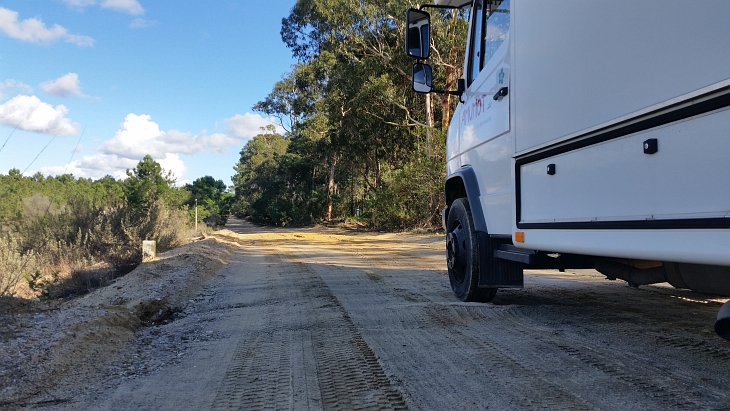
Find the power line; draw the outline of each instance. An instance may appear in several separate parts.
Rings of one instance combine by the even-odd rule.
[[[63,174],[65,173],[75,153],[76,149],[80,143],[81,139],[85,132],[86,128],[85,126],[75,147],[67,164]],[[38,154],[23,172],[21,175],[25,172],[50,144],[57,137],[58,133],[57,133]],[[26,258],[19,270],[21,273],[30,260],[30,253]],[[49,239],[45,237],[43,244],[38,248],[42,249],[46,247],[48,243]],[[47,215],[49,214],[52,203],[51,204],[50,200],[45,214]]]
[[[31,162],[21,174],[21,175],[25,173],[35,161],[43,152],[55,139],[58,135],[58,132],[57,134],[52,137],[52,138],[43,148],[38,154]]]
[[[64,170],[63,174],[66,174],[66,172],[74,156],[76,151],[85,132],[86,128],[86,126],[85,126],[73,150],[70,158]]]
[[[15,127],[3,144],[1,148],[0,146],[0,152],[2,152],[2,150],[5,146],[9,140],[10,138],[22,123],[24,120],[25,119],[21,119],[21,120]]]

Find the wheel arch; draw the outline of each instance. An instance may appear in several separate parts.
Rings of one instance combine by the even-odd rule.
[[[471,166],[464,166],[449,176],[445,183],[445,201],[448,209],[454,201],[459,198],[466,197],[470,207],[475,230],[487,233],[487,226],[480,200],[480,193],[481,193],[475,172]]]

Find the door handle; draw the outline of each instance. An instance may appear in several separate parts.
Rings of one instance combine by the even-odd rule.
[[[494,94],[493,99],[493,100],[498,101],[500,98],[508,95],[508,87],[502,87]]]

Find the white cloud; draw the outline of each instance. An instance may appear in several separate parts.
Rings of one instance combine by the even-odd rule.
[[[131,22],[130,27],[131,28],[136,29],[149,27],[157,24],[158,22],[155,20],[148,20],[141,18],[136,18]]]
[[[196,141],[198,141],[205,151],[212,152],[216,154],[224,154],[228,147],[240,144],[240,140],[239,139],[225,134],[219,133],[208,135],[204,132],[195,136]]]
[[[64,37],[64,39],[66,42],[74,44],[81,47],[93,47],[95,40],[92,38],[87,36],[79,35],[69,34]]]
[[[70,7],[82,9],[85,7],[99,4],[100,7],[133,15],[142,15],[145,11],[138,0],[103,0],[99,1],[95,0],[62,0]]]
[[[142,15],[145,11],[137,0],[103,0],[101,3],[101,7],[104,8],[111,9],[116,11],[123,12],[133,15]]]
[[[79,79],[77,73],[69,73],[55,80],[41,83],[41,88],[47,93],[59,97],[88,97],[82,93]]]
[[[37,132],[45,134],[65,136],[77,134],[80,127],[78,123],[73,122],[66,117],[68,110],[64,105],[58,105],[55,108],[49,104],[41,101],[38,97],[34,96],[19,95],[0,105],[0,124],[17,127],[22,130]]]
[[[133,169],[146,154],[159,162],[162,168],[173,173],[179,186],[185,182],[184,175],[187,169],[180,155],[191,155],[201,152],[207,152],[219,154],[225,153],[231,146],[241,146],[244,139],[249,139],[261,132],[260,128],[273,123],[270,119],[266,119],[258,115],[249,113],[232,117],[224,120],[229,126],[229,132],[209,134],[204,130],[197,134],[175,130],[163,131],[150,115],[129,113],[126,117],[114,137],[104,142],[97,153],[72,162],[67,166],[45,167],[38,170],[45,174],[57,175],[66,172],[78,177],[98,179],[108,174],[116,178],[126,178],[126,169]],[[284,132],[279,127],[277,131]]]
[[[0,100],[3,100],[6,94],[14,94],[23,93],[30,94],[33,92],[33,88],[21,82],[11,79],[9,79],[4,82],[0,82]]]
[[[173,178],[176,180],[180,179],[184,174],[187,168],[184,163],[177,154],[166,153],[165,158],[156,159],[162,168],[162,169],[170,172],[173,174]]]
[[[136,159],[123,158],[116,156],[97,153],[89,156],[85,156],[78,162],[78,166],[81,168],[106,172],[113,172],[117,171],[122,173],[122,175],[126,175],[126,169],[134,168],[142,158]]]
[[[93,154],[94,155],[85,156],[80,160],[74,160],[66,166],[58,166],[42,167],[38,170],[45,175],[60,175],[66,173],[72,174],[76,177],[99,179],[106,175],[110,175],[118,179],[122,179],[126,178],[126,169],[130,169],[135,167],[141,158],[137,160],[122,158],[113,155]]]
[[[160,147],[159,141],[165,134],[160,129],[158,124],[151,121],[150,115],[141,115],[129,114],[126,117],[121,129],[117,131],[114,137],[104,143],[101,149],[102,153],[117,155],[128,158],[141,158],[148,153],[154,157],[164,156],[166,151],[164,147]]]
[[[126,179],[126,170],[135,168],[143,156],[135,159],[100,153],[95,154],[84,156],[82,159],[73,161],[66,166],[57,166],[41,167],[38,171],[45,175],[51,175],[72,174],[76,177],[99,179],[106,175],[110,175],[117,179]],[[161,166],[166,171],[170,171],[176,180],[183,176],[187,169],[183,162],[177,154],[167,154],[160,158],[153,157]]]
[[[233,137],[241,139],[250,139],[261,133],[261,127],[265,127],[269,125],[275,125],[275,122],[271,118],[267,119],[257,114],[247,113],[243,115],[237,114],[230,118],[223,120],[228,124],[229,128],[228,133]],[[277,132],[282,133],[284,132],[283,128],[276,126]]]
[[[46,43],[55,41],[61,39],[65,41],[82,47],[93,46],[94,41],[91,37],[79,35],[71,34],[62,26],[55,24],[49,28],[41,20],[34,18],[19,21],[17,12],[1,7],[0,8],[0,31],[12,38],[31,43]]]
[[[102,146],[101,151],[106,154],[112,154],[129,158],[140,158],[148,153],[155,158],[163,158],[168,154],[186,154],[190,155],[199,152],[210,152],[220,154],[226,151],[229,147],[240,143],[239,139],[220,133],[209,135],[205,130],[196,135],[176,130],[162,131],[157,123],[151,120],[150,115],[141,115],[129,114],[113,138],[105,142]]]
[[[77,7],[82,8],[96,3],[96,0],[63,0],[66,4],[73,7]]]

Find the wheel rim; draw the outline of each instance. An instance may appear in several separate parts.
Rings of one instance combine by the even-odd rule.
[[[466,232],[460,222],[456,221],[457,226],[452,231],[447,234],[447,242],[446,246],[447,250],[447,263],[456,280],[460,283],[464,282],[465,276],[466,260],[467,256],[466,243]]]

